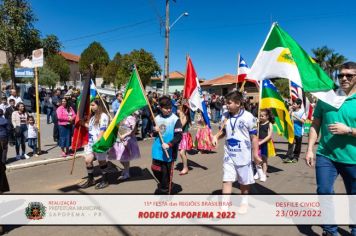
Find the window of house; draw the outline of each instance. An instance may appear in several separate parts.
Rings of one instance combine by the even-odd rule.
[[[156,83],[156,87],[157,89],[161,89],[163,84],[161,83]]]

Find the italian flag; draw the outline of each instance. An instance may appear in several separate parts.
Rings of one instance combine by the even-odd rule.
[[[101,138],[94,144],[92,148],[94,152],[99,153],[103,153],[109,150],[113,146],[117,139],[118,129],[120,122],[133,113],[138,110],[142,108],[148,104],[136,67],[132,73],[129,81],[127,85],[123,100],[115,116],[109,125],[107,129]]]
[[[335,85],[334,83],[315,61],[307,54],[297,42],[275,23],[272,26],[264,44],[251,68],[251,70],[247,77],[250,79],[259,80],[278,78],[283,78],[291,80],[307,92],[311,92],[314,96],[331,105],[337,108],[341,106],[345,99],[345,97],[337,96],[333,90]]]

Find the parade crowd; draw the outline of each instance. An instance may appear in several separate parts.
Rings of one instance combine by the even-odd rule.
[[[203,153],[209,153],[216,148],[219,139],[225,138],[223,160],[222,194],[231,194],[233,182],[238,181],[242,194],[247,195],[251,186],[258,178],[262,183],[267,180],[268,159],[267,144],[272,138],[274,116],[270,109],[258,110],[258,104],[251,104],[244,93],[234,90],[224,97],[213,94],[205,94],[203,97],[207,107],[210,121],[220,127],[215,135],[205,120],[201,111],[192,112],[187,100],[183,99],[179,91],[170,96],[159,95],[155,92],[148,92],[147,97],[155,117],[152,117],[148,106],[130,115],[120,123],[117,141],[108,152],[100,153],[93,152],[92,147],[103,135],[110,123],[110,117],[118,111],[124,95],[119,92],[110,107],[105,99],[97,98],[90,104],[91,116],[84,121],[89,133],[89,143],[83,148],[88,177],[81,187],[86,188],[93,186],[98,190],[109,186],[108,176],[110,172],[107,164],[107,160],[119,160],[125,168],[118,179],[123,180],[130,178],[130,162],[141,156],[137,138],[138,123],[141,127],[140,139],[154,138],[152,146],[152,172],[159,182],[155,194],[171,194],[172,166],[179,155],[182,161],[183,167],[180,171],[180,175],[188,174],[188,152],[194,148]],[[343,65],[338,76],[341,88],[347,98],[341,107],[337,109],[319,100],[315,107],[314,118],[310,131],[306,159],[307,166],[316,166],[317,194],[334,194],[333,185],[339,173],[344,181],[347,194],[356,194],[356,93],[356,63],[348,62]],[[16,159],[36,157],[37,133],[34,117],[30,114],[34,111],[33,88],[28,90],[31,100],[31,111],[27,111],[21,98],[17,96],[16,90],[10,90],[9,96],[2,98],[0,108],[0,135],[2,164],[6,164],[8,144],[16,146]],[[70,149],[74,123],[77,113],[79,90],[72,88],[41,93],[41,103],[47,115],[47,123],[53,123],[53,138],[61,148],[60,155],[64,158],[74,154]],[[294,127],[294,143],[289,144],[284,163],[296,163],[300,158],[304,124],[306,120],[305,112],[302,108],[302,99],[296,99],[289,104],[289,111]],[[337,235],[337,225],[323,225],[324,235]],[[102,176],[97,184],[94,178],[94,160],[98,161]],[[243,198],[240,208],[241,211],[248,206],[247,198]],[[316,154],[316,162],[313,148],[319,136],[319,144]],[[26,141],[33,151],[26,153]],[[192,137],[192,125],[196,127],[195,138]],[[352,226],[352,235],[356,235],[356,227]]]

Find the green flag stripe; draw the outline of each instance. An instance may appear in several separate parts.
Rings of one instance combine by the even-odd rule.
[[[277,25],[275,25],[272,30],[270,35],[262,51],[271,51],[278,47],[288,48],[291,53],[290,57],[293,59],[296,64],[302,81],[302,85],[304,90],[310,92],[323,91],[327,91],[333,89],[335,85],[333,81],[329,77],[325,71],[316,63],[312,60],[310,56],[305,52],[295,40],[282,29]]]

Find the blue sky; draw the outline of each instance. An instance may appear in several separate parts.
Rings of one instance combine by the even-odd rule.
[[[264,41],[273,21],[277,21],[282,28],[287,32],[310,54],[312,48],[320,47],[325,45],[342,54],[352,61],[356,61],[356,0],[332,1],[312,0],[288,1],[255,1],[221,0],[217,1],[187,0],[178,0],[170,2],[170,14],[171,24],[182,12],[188,12],[189,16],[181,18],[172,28],[170,38],[170,71],[185,71],[185,55],[190,54],[199,78],[212,79],[227,73],[236,74],[237,56],[240,52],[250,67]],[[165,41],[164,40],[164,28],[160,29],[159,18],[165,19],[165,0],[137,0],[133,1],[115,0],[98,1],[90,0],[30,0],[31,5],[38,20],[35,25],[41,32],[43,36],[50,34],[56,34],[64,46],[64,51],[79,55],[94,40],[100,42],[112,58],[116,52],[127,53],[134,49],[145,49],[153,54],[163,70]]]

